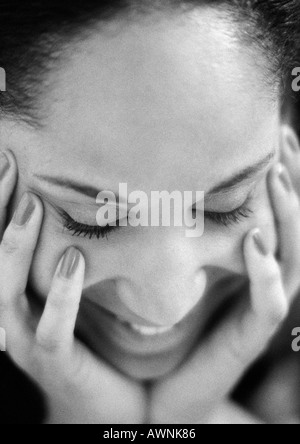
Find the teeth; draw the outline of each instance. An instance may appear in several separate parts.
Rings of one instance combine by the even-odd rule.
[[[152,336],[162,334],[170,331],[175,327],[148,327],[142,326],[135,324],[130,324],[131,328],[136,331],[143,335],[148,336]]]
[[[160,335],[168,332],[174,329],[175,326],[167,327],[148,327],[137,324],[128,323],[128,321],[126,321],[117,316],[116,317],[119,322],[120,322],[125,325],[130,326],[130,328],[144,336],[151,336]]]

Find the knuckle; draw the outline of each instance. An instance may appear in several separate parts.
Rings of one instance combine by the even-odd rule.
[[[4,234],[1,244],[0,250],[4,255],[9,256],[16,256],[14,255],[25,257],[34,253],[36,246],[31,240],[30,238],[15,236],[11,230]]]
[[[20,246],[19,242],[15,239],[6,235],[4,235],[1,245],[1,249],[4,254],[7,255],[14,255],[20,251]]]

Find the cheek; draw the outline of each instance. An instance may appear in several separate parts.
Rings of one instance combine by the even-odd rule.
[[[112,235],[108,243],[106,239],[100,240],[95,239],[91,241],[64,233],[63,228],[59,226],[53,216],[46,211],[44,220],[37,247],[31,269],[30,276],[30,283],[35,292],[45,299],[50,289],[52,280],[57,266],[66,249],[71,246],[78,248],[82,253],[85,259],[86,265],[85,288],[103,279],[108,279],[113,278],[118,274],[117,270],[121,268],[125,256]],[[126,261],[128,264],[128,257]]]
[[[209,266],[222,268],[231,272],[243,275],[247,275],[243,252],[243,244],[245,237],[249,231],[255,228],[260,228],[271,251],[275,253],[278,243],[276,228],[273,211],[267,192],[264,192],[259,196],[253,209],[253,215],[247,220],[236,227],[224,228],[217,232],[208,232],[205,241],[207,246],[206,250],[210,252],[210,256],[207,260]]]

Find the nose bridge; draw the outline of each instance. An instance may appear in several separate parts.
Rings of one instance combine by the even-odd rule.
[[[150,321],[159,325],[173,325],[177,323],[185,317],[199,301],[203,294],[206,282],[202,279],[199,280],[200,272],[199,257],[194,239],[188,239],[177,233],[178,235],[159,237],[151,241],[151,245],[140,252],[141,256],[136,256],[135,269],[135,291],[127,291],[127,296],[123,292],[124,302],[138,314]]]
[[[158,239],[154,247],[155,261],[152,268],[152,259],[150,254],[148,271],[149,269],[150,279],[154,270],[158,279],[160,277],[161,282],[166,281],[165,283],[169,283],[188,279],[196,270],[197,264],[195,259],[193,259],[195,256],[192,245],[189,239],[185,238],[181,236],[168,236]]]

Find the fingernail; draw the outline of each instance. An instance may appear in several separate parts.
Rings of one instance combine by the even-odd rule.
[[[6,155],[2,153],[0,157],[0,180],[2,180],[4,178],[8,171],[10,167],[10,164]]]
[[[278,175],[281,182],[286,191],[291,192],[293,189],[293,185],[289,174],[287,170],[282,165],[280,169],[279,167]]]
[[[299,154],[300,150],[300,145],[297,134],[292,129],[288,128],[285,132],[285,142],[289,149],[293,152]]]
[[[22,198],[16,211],[13,217],[13,223],[18,226],[21,227],[26,225],[30,220],[34,212],[36,207],[36,203],[31,194],[27,193],[22,197]]]
[[[60,268],[60,275],[65,278],[70,279],[73,277],[77,270],[79,265],[80,259],[80,255],[79,251],[75,248],[74,247],[70,247],[66,252],[63,258]]]
[[[254,232],[253,237],[254,242],[260,254],[264,255],[262,256],[266,256],[270,253],[269,252],[268,248],[264,240],[260,231],[261,230],[258,230]]]
[[[292,138],[290,137],[287,142],[288,142],[288,144],[290,148],[293,152],[298,154],[300,151],[300,146],[298,140],[296,138]]]

